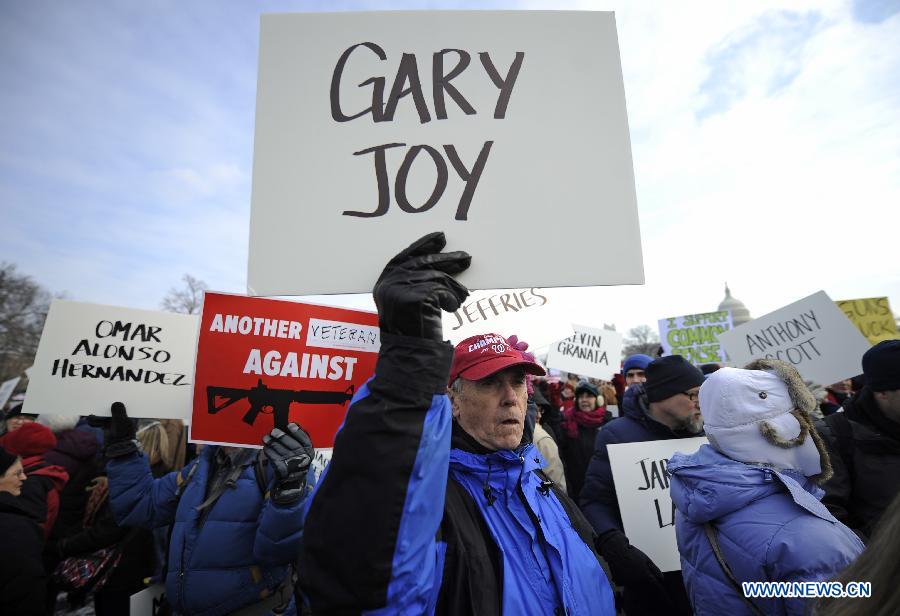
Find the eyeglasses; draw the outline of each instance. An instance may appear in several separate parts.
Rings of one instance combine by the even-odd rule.
[[[691,402],[695,402],[699,400],[699,392],[695,393],[685,392],[679,392],[688,397]]]

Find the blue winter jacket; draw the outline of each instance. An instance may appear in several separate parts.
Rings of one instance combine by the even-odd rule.
[[[738,581],[781,582],[813,582],[833,579],[862,552],[864,545],[853,532],[834,518],[819,500],[825,492],[797,471],[779,471],[766,467],[741,463],[726,457],[707,444],[691,455],[676,453],[667,464],[671,477],[671,495],[676,507],[676,532],[685,585],[695,612],[698,616],[725,614],[735,616],[754,613],[726,577],[715,556],[705,532],[704,523],[713,522],[723,556]],[[753,598],[753,602],[766,614],[807,614],[811,606],[806,598]]]
[[[516,449],[477,454],[451,447],[452,409],[445,393],[453,347],[445,344],[384,334],[374,378],[358,391],[335,441],[333,456],[311,498],[305,525],[300,581],[314,613],[430,614],[439,613],[614,615],[612,591],[595,554],[576,531],[555,491],[543,484],[537,472],[545,462],[531,443]],[[495,555],[500,575],[495,577],[490,562]],[[494,582],[499,576],[499,592],[485,592]],[[487,575],[482,578],[472,568],[483,567]]]
[[[302,527],[301,511],[303,500],[288,506],[279,506],[261,494],[253,464],[256,455],[250,456],[233,489],[226,489],[211,507],[200,513],[196,508],[205,500],[205,490],[211,464],[219,447],[211,446],[204,449],[197,460],[180,471],[170,473],[154,481],[146,456],[141,454],[112,459],[107,465],[110,505],[120,525],[154,528],[172,524],[165,592],[175,611],[200,616],[226,614],[264,599],[283,581],[299,550]],[[193,463],[198,467],[185,485],[179,501],[176,490],[189,474]],[[273,478],[269,470],[269,488]]]

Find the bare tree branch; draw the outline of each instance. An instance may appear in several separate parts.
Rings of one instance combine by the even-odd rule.
[[[167,311],[188,314],[199,314],[202,304],[203,292],[209,288],[206,283],[186,273],[182,278],[184,285],[182,288],[173,287],[162,300],[161,305],[162,309]]]

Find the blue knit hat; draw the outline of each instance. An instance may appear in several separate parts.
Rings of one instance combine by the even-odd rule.
[[[629,370],[633,369],[646,370],[648,364],[654,359],[649,356],[644,354],[634,354],[625,359],[622,370],[622,374],[626,375]]]

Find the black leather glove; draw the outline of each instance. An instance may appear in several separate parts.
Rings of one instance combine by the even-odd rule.
[[[272,494],[272,501],[278,504],[291,504],[300,498],[306,483],[307,472],[314,456],[315,451],[307,433],[295,423],[289,423],[284,431],[278,428],[274,428],[269,435],[263,437],[264,446],[263,451],[273,468],[275,475],[275,485]]]
[[[601,555],[608,562],[613,578],[617,584],[638,589],[656,586],[664,593],[663,580],[663,574],[650,558],[637,548],[631,545],[622,531],[614,530],[606,533],[598,539],[598,545]]]
[[[443,341],[442,310],[455,311],[468,295],[468,290],[452,277],[468,268],[471,262],[471,256],[463,251],[440,253],[447,243],[443,232],[435,232],[422,237],[396,256],[386,266],[372,291],[379,315],[379,324],[382,331],[386,333],[439,341]]]
[[[92,415],[88,416],[88,424],[93,427],[102,428],[104,433],[105,457],[110,458],[120,457],[134,453],[139,450],[135,435],[135,429],[134,422],[127,415],[126,407],[120,402],[114,402],[111,406],[111,417],[109,418]]]

